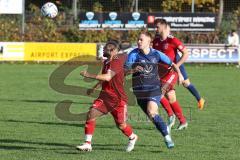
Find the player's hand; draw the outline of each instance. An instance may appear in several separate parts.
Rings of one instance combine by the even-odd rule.
[[[181,73],[178,77],[178,85],[182,84],[184,80],[184,78]]]
[[[81,75],[84,77],[87,77],[88,73],[86,70],[85,71],[81,71],[80,74]]]
[[[144,68],[141,66],[137,66],[134,68],[134,72],[143,72]]]
[[[161,88],[162,94],[164,96],[166,94],[169,87],[169,84],[168,83],[164,83]]]
[[[90,94],[94,93],[95,89],[91,89],[93,88],[87,90],[87,95],[92,95]]]

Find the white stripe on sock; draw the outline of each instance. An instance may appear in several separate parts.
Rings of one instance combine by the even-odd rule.
[[[135,134],[133,132],[129,137],[129,139],[134,139],[135,138]]]
[[[92,135],[90,134],[86,134],[85,137],[85,141],[91,142],[92,139]]]

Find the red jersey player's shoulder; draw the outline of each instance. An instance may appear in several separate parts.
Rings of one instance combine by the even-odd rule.
[[[114,56],[113,57],[112,61],[118,61],[125,62],[125,61],[127,58],[127,54],[118,54]]]
[[[172,35],[168,35],[167,40],[168,38],[168,42],[175,43],[173,42],[179,41],[177,38]]]
[[[170,34],[169,36],[168,34],[168,38],[171,39],[176,38],[174,36]]]
[[[124,69],[123,68],[125,62],[127,58],[127,54],[118,54],[114,56],[110,62],[110,70],[111,70],[117,73],[118,72]]]
[[[177,44],[182,43],[180,40],[172,35],[169,35],[168,38],[168,40],[172,42],[172,43],[176,43]]]
[[[177,47],[177,48],[181,50],[185,48],[185,47],[181,41],[177,38],[171,35],[169,35],[168,42],[172,44]]]

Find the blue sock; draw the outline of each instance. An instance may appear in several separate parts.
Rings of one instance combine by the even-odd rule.
[[[197,90],[193,84],[190,84],[187,88],[191,93],[197,100],[198,102],[201,98]]]
[[[164,137],[167,135],[168,135],[167,126],[163,120],[159,115],[155,115],[153,118],[153,122],[158,130],[159,130]]]

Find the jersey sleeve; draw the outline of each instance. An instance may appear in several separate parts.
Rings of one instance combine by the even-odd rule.
[[[159,61],[157,62],[161,63],[161,62],[166,64],[170,66],[172,65],[172,62],[168,56],[167,56],[163,53],[159,51],[157,51],[157,53],[159,56]]]
[[[178,39],[174,37],[172,40],[172,42],[177,49],[182,52],[185,47],[182,42]]]
[[[131,51],[128,55],[127,59],[124,65],[124,68],[127,69],[131,69],[133,64],[136,62],[137,57],[137,53],[135,52],[133,51],[135,50]]]

